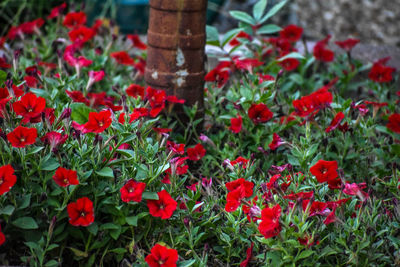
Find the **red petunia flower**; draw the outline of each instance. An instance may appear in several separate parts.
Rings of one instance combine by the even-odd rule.
[[[127,34],[126,36],[132,43],[132,47],[139,48],[137,49],[143,50],[147,49],[147,45],[143,43],[140,39],[139,35],[135,34]]]
[[[284,68],[284,70],[288,71],[292,71],[296,69],[300,65],[300,61],[298,59],[292,58],[288,58],[282,61],[278,62],[278,64]]]
[[[344,113],[340,111],[336,115],[333,119],[331,123],[325,130],[326,133],[328,133],[334,130],[339,126],[341,122],[344,118],[345,117]]]
[[[203,144],[197,144],[196,146],[192,148],[188,148],[187,151],[187,155],[188,153],[189,160],[196,161],[200,160],[205,156],[206,152],[206,151],[202,145]]]
[[[266,238],[270,238],[276,236],[280,233],[281,229],[281,227],[279,221],[281,214],[281,208],[279,204],[277,204],[277,205],[271,208],[268,207],[263,209],[261,215],[261,222],[258,227],[259,230],[262,235]]]
[[[254,184],[255,183],[247,181],[243,178],[239,178],[239,179],[233,181],[225,184],[226,187],[229,192],[233,191],[240,187],[243,187],[244,189],[244,197],[248,198],[248,197],[252,196],[253,192]]]
[[[4,233],[1,231],[1,225],[0,228],[0,247],[6,240]]]
[[[149,200],[147,201],[147,205],[149,209],[149,213],[153,216],[155,217],[159,217],[162,219],[166,219],[170,218],[173,214],[177,207],[177,203],[170,195],[166,190],[163,190],[157,193],[159,198],[158,200]]]
[[[182,155],[184,154],[185,144],[177,144],[173,142],[168,140],[166,146],[168,150],[172,151],[177,154]]]
[[[323,222],[326,225],[328,225],[336,221],[336,215],[335,217],[336,208],[334,208],[330,214],[329,212],[329,214]]]
[[[281,38],[287,39],[290,42],[296,42],[300,39],[304,29],[296,25],[291,24],[291,25],[286,26],[285,28],[281,30],[279,34]]]
[[[335,44],[339,46],[341,48],[347,52],[350,52],[360,41],[361,40],[357,39],[350,38],[343,41],[336,41]]]
[[[13,147],[20,148],[22,148],[28,145],[34,144],[36,140],[37,136],[37,129],[35,128],[29,128],[21,126],[18,126],[18,127],[8,134],[7,133],[7,138]]]
[[[156,244],[151,250],[151,254],[147,256],[146,256],[145,260],[150,267],[176,267],[177,265],[178,258],[178,254],[177,250],[173,249],[168,249],[168,248],[158,244]]]
[[[273,133],[273,139],[271,143],[269,144],[269,148],[272,150],[276,150],[278,147],[286,143],[280,138],[280,137],[277,133]]]
[[[11,65],[7,63],[6,59],[3,55],[3,57],[0,57],[0,68],[4,68],[6,69],[11,68]]]
[[[290,200],[299,202],[304,200],[306,199],[310,199],[314,196],[314,192],[310,191],[312,192],[304,192],[292,193],[283,197],[286,199],[288,199]]]
[[[5,165],[0,167],[0,195],[2,195],[9,191],[13,187],[16,182],[17,178],[14,174],[14,170],[11,165]]]
[[[334,60],[334,52],[326,47],[331,37],[329,34],[326,38],[316,43],[313,50],[314,57],[318,60],[322,61],[323,62],[330,62]]]
[[[82,12],[71,12],[66,15],[63,22],[63,25],[68,28],[72,29],[86,24],[87,18],[85,13],[81,11]]]
[[[53,131],[51,132],[49,132],[44,136],[40,138],[43,143],[51,145],[50,146],[50,150],[53,151],[55,150],[57,146],[64,144],[68,137],[68,135],[63,135],[60,133]]]
[[[218,87],[219,88],[223,87],[228,81],[230,77],[231,72],[232,62],[228,61],[221,61],[223,62],[219,62],[219,64],[205,76],[204,80],[208,82],[216,82]]]
[[[185,102],[185,100],[183,99],[178,99],[177,96],[173,95],[169,95],[167,96],[166,97],[166,101],[171,102],[169,103],[173,103],[184,104]]]
[[[85,197],[79,199],[75,202],[70,203],[67,207],[67,211],[69,216],[69,223],[74,226],[87,226],[91,225],[94,221],[94,212],[93,203],[89,198]]]
[[[13,108],[16,114],[19,115],[23,116],[23,122],[25,123],[29,122],[32,118],[38,117],[44,110],[46,105],[46,100],[42,97],[38,97],[34,94],[30,92],[29,92],[22,96],[21,100],[16,102],[13,104]]]
[[[249,159],[246,159],[240,156],[235,159],[236,160],[230,161],[231,166],[232,165],[233,166],[237,165],[242,166],[243,169],[246,169],[249,161]]]
[[[374,63],[368,75],[369,78],[373,81],[380,83],[390,82],[393,79],[392,74],[395,70],[396,69],[385,65],[390,58],[386,57]]]
[[[235,58],[234,61],[235,67],[239,70],[246,70],[251,73],[253,69],[254,68],[258,67],[264,64],[264,62],[262,62],[257,59],[248,59],[250,58],[241,59]]]
[[[65,2],[60,5],[55,7],[51,10],[50,15],[46,18],[50,19],[60,16],[65,9],[66,9],[67,5]]]
[[[123,51],[118,51],[120,52],[114,52],[110,54],[111,57],[115,59],[118,64],[127,65],[133,65],[135,63],[133,59],[131,58],[127,52]]]
[[[255,243],[251,242],[251,246],[246,250],[246,259],[240,263],[240,267],[245,267],[249,266],[249,264],[252,258],[252,255],[254,244]]]
[[[252,104],[248,111],[248,115],[251,120],[252,120],[254,124],[263,123],[268,121],[273,118],[273,114],[269,109],[264,103],[259,103],[261,104]]]
[[[108,109],[104,111],[100,111],[99,113],[94,112],[90,112],[89,114],[89,118],[88,122],[83,125],[86,132],[100,133],[107,129],[111,124],[112,122],[111,113]]]
[[[310,204],[310,198],[306,200],[303,200],[302,204],[303,212],[307,212],[306,211],[308,207],[308,213],[309,216],[324,215],[329,214],[330,210],[328,208],[328,204],[324,202],[316,201],[311,202],[311,205]],[[308,206],[310,205],[311,206],[309,208]]]
[[[327,182],[336,179],[338,176],[337,170],[338,166],[337,161],[331,161],[319,160],[317,163],[310,168],[310,172],[315,176],[319,183]]]
[[[253,40],[252,39],[252,37],[250,35],[243,31],[240,31],[229,43],[230,46],[237,46],[241,44],[240,40],[238,40],[238,38],[250,40],[249,41]]]
[[[59,167],[56,171],[52,178],[55,182],[57,184],[62,187],[66,187],[70,185],[78,185],[79,183],[78,179],[77,178],[77,171],[66,169],[62,167]]]
[[[230,119],[231,123],[231,127],[230,125],[229,129],[230,130],[234,133],[239,133],[241,131],[242,127],[242,118],[239,114],[237,118],[232,118]]]
[[[79,42],[82,44],[87,42],[91,40],[96,34],[96,32],[92,29],[85,26],[81,26],[79,27],[74,29],[69,32],[68,35],[70,39],[73,43],[78,42]]]
[[[130,118],[129,123],[131,123],[135,120],[140,119],[138,118],[144,117],[149,115],[149,110],[146,108],[136,108],[132,111],[134,112],[130,115]]]
[[[366,183],[362,183],[358,184],[354,183],[347,183],[346,182],[345,187],[342,192],[348,195],[353,195],[357,196],[363,201],[370,196],[367,193],[361,190],[366,188]]]
[[[132,179],[131,179],[120,189],[121,197],[122,201],[127,202],[133,201],[134,202],[139,202],[142,200],[142,196],[144,189],[145,191],[146,184],[142,182],[138,182]]]
[[[126,90],[127,95],[131,96],[135,98],[139,98],[137,97],[140,96],[142,100],[144,97],[144,87],[140,86],[141,85],[131,84]]]
[[[400,134],[400,114],[396,113],[392,114],[391,114],[388,119],[389,121],[386,126],[387,128],[396,133]]]
[[[149,113],[151,117],[155,117],[163,110],[165,106],[166,96],[166,92],[163,90],[159,90],[148,87],[146,90],[146,98],[149,102],[151,107],[150,113]]]
[[[86,99],[81,91],[71,91],[65,90],[66,94],[71,98],[73,102],[84,103],[88,105],[89,103],[90,102]]]

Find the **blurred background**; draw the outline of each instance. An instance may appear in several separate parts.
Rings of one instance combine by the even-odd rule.
[[[304,28],[306,37],[311,40],[318,40],[329,34],[333,35],[334,39],[344,39],[350,37],[358,38],[364,43],[379,45],[384,44],[400,47],[400,0],[291,0],[284,10],[273,18],[273,22],[281,26],[296,24]],[[145,33],[147,28],[148,10],[148,0],[72,0],[68,1],[52,0],[0,0],[0,36],[5,35],[11,25],[16,25],[21,22],[35,19],[39,17],[45,18],[53,7],[66,1],[71,10],[84,10],[88,13],[89,24],[97,17],[109,17],[118,24],[122,33]],[[256,0],[209,0],[207,19],[208,24],[214,24],[222,33],[236,26],[234,21],[229,16],[228,10],[237,10],[250,11]],[[270,7],[280,0],[269,0]]]

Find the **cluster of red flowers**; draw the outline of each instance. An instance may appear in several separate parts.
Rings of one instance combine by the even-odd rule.
[[[387,66],[386,67],[386,63],[391,59],[388,57],[381,59],[374,63],[370,71],[368,76],[371,80],[379,83],[383,83],[390,82],[393,78],[392,74],[395,70],[395,68]]]
[[[241,178],[234,181],[226,183],[225,185],[227,189],[229,192],[227,196],[227,202],[225,206],[225,210],[228,212],[232,212],[234,211],[240,206],[243,199],[252,196],[253,193],[254,183],[247,181],[243,178]]]

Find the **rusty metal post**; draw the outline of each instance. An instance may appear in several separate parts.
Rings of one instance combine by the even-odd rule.
[[[165,90],[168,95],[176,95],[178,98],[187,100],[185,104],[190,106],[197,103],[198,107],[198,117],[203,115],[204,95],[204,77],[205,73],[204,66],[206,35],[205,34],[207,0],[150,0],[150,13],[148,35],[148,53],[145,74],[146,83],[151,87]],[[179,116],[182,111],[177,110]]]

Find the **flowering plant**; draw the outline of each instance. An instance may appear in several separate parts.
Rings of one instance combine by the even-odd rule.
[[[85,12],[69,10],[66,4],[54,8],[47,20],[39,19],[12,27],[0,43],[5,55],[0,61],[0,263],[8,265],[27,264],[34,266],[84,265],[185,266],[251,266],[378,265],[400,265],[398,229],[400,217],[399,195],[400,121],[398,78],[386,59],[365,65],[351,57],[351,50],[359,41],[352,39],[335,42],[346,53],[334,54],[329,36],[316,44],[312,51],[298,49],[303,29],[293,24],[283,28],[266,22],[287,3],[283,0],[267,11],[267,0],[256,2],[252,15],[232,10],[231,15],[239,21],[239,27],[221,37],[215,28],[207,27],[207,42],[218,50],[220,61],[205,76],[205,120],[198,119],[196,106],[183,108],[188,120],[183,122],[171,112],[175,105],[184,105],[184,101],[163,91],[143,86],[146,46],[136,34],[117,38],[115,29],[103,18],[88,27]]]

